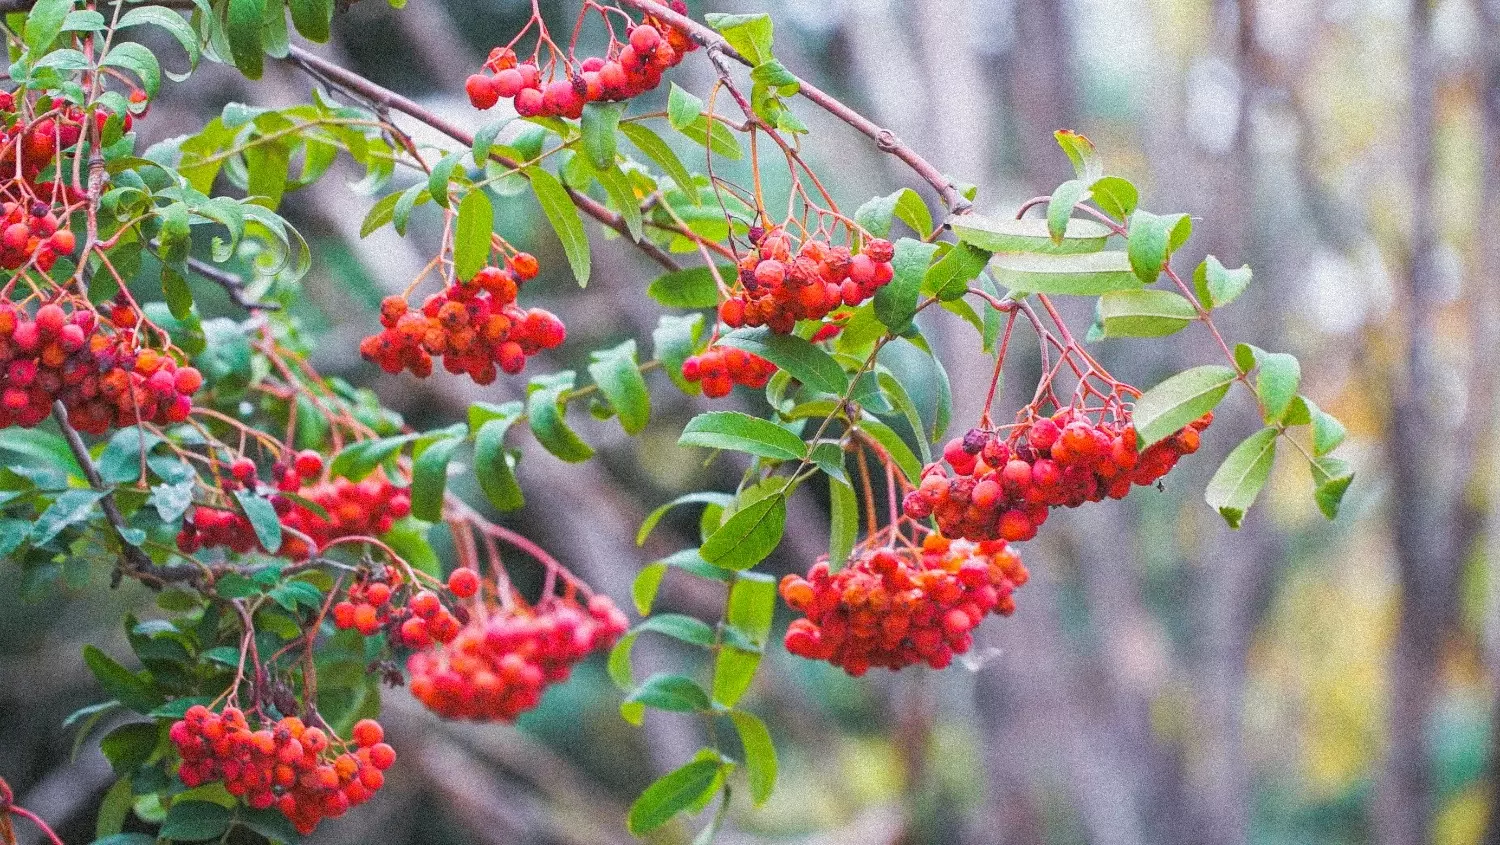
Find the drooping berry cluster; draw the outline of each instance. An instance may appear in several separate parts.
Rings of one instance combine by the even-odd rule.
[[[173,358],[154,349],[140,348],[134,328],[105,329],[94,310],[65,301],[40,305],[34,316],[10,303],[0,302],[0,428],[12,426],[33,427],[50,415],[54,400],[62,400],[76,429],[99,436],[112,427],[126,427],[143,423],[170,424],[186,419],[192,407],[191,396],[202,386],[203,378],[194,367],[180,367]]]
[[[1015,429],[1009,440],[998,433],[976,428],[946,444],[942,460],[925,467],[919,488],[905,496],[904,513],[917,519],[933,516],[944,535],[972,540],[1001,539],[1014,542],[1032,539],[1052,508],[1126,497],[1132,485],[1150,485],[1168,473],[1181,456],[1197,451],[1201,431],[1213,421],[1210,413],[1141,452],[1137,448],[1137,433],[1130,421],[1097,421],[1072,409],[1067,409]]]
[[[311,833],[323,819],[340,817],[350,808],[368,801],[384,784],[383,772],[395,764],[396,752],[383,741],[383,730],[377,722],[367,719],[356,724],[351,735],[357,749],[349,751],[341,741],[317,727],[307,727],[299,718],[287,717],[274,722],[266,720],[253,727],[243,711],[229,706],[221,715],[197,704],[169,728],[169,737],[183,760],[177,776],[190,788],[222,781],[227,791],[255,809],[277,808],[304,835]]]
[[[419,310],[411,310],[406,300],[399,296],[386,297],[381,306],[382,332],[365,338],[359,347],[362,355],[392,375],[408,369],[420,378],[432,374],[434,358],[441,358],[444,369],[453,374],[468,374],[478,385],[490,384],[497,378],[497,369],[508,374],[520,373],[530,355],[559,346],[566,338],[566,328],[556,316],[542,309],[520,309],[515,304],[519,283],[537,274],[535,260],[523,252],[507,270],[489,266],[476,274],[473,279],[453,285],[427,299]]]
[[[392,484],[381,472],[356,483],[344,477],[303,486],[304,479],[323,472],[323,458],[312,450],[303,450],[290,464],[280,463],[271,469],[276,482],[273,490],[258,480],[254,463],[243,458],[230,465],[233,478],[222,481],[226,487],[242,485],[266,494],[284,528],[280,547],[274,551],[278,556],[304,560],[340,538],[381,535],[391,530],[394,522],[410,514],[411,504],[408,492]],[[204,548],[226,547],[242,555],[254,551],[268,552],[260,542],[248,517],[240,512],[201,504],[191,511],[177,537],[177,546],[188,555]],[[302,503],[301,499],[321,507],[327,516]],[[296,500],[281,493],[296,493]]]
[[[862,251],[853,255],[848,248],[813,239],[806,240],[795,251],[792,237],[782,229],[762,230],[754,227],[750,234],[755,248],[741,257],[738,267],[738,291],[720,304],[718,317],[731,328],[768,326],[774,333],[790,333],[798,320],[821,320],[839,306],[857,306],[872,296],[895,276],[891,263],[895,250],[889,241],[877,238],[866,242]]]
[[[520,62],[513,48],[501,47],[493,49],[484,67],[493,75],[475,74],[466,79],[465,90],[473,106],[482,110],[492,108],[502,99],[512,99],[515,110],[522,118],[538,116],[580,118],[585,105],[591,102],[626,100],[656,88],[666,70],[677,65],[685,55],[697,46],[686,34],[649,16],[643,23],[632,27],[624,44],[612,41],[606,56],[585,58],[575,67],[571,61],[565,62],[563,77],[543,79],[543,69],[534,61]],[[687,9],[679,0],[671,0],[671,6],[682,14]]]
[[[567,679],[574,664],[593,651],[610,647],[629,628],[627,619],[607,596],[596,595],[583,607],[571,598],[551,598],[534,607],[500,608],[467,624],[453,641],[438,649],[413,654],[408,661],[411,694],[442,718],[509,722],[538,704],[547,685]]]
[[[685,380],[692,383],[701,383],[704,395],[712,399],[727,396],[736,384],[757,390],[764,388],[778,368],[762,357],[738,348],[722,346],[710,346],[701,353],[687,358],[683,363],[681,371]]]
[[[0,268],[13,271],[34,260],[36,267],[44,273],[51,270],[58,257],[71,255],[76,247],[76,237],[70,229],[60,227],[60,221],[46,202],[29,202],[5,201],[0,207]]]
[[[11,174],[18,172],[31,199],[40,198],[46,202],[60,200],[71,204],[86,201],[86,194],[63,181],[37,182],[43,172],[56,163],[58,154],[78,145],[87,115],[82,107],[44,96],[38,97],[30,108],[31,113],[44,116],[30,121],[18,112],[15,93],[0,91],[0,149]],[[93,113],[95,132],[101,135],[112,114],[107,108],[96,108]],[[123,131],[130,132],[134,118],[127,110],[122,117]],[[12,182],[3,189],[7,199],[22,199],[11,195],[21,184]],[[132,92],[131,103],[145,103],[144,92]]]
[[[791,654],[814,660],[825,660],[858,677],[872,667],[896,669],[923,662],[935,668],[945,668],[956,654],[966,653],[972,645],[972,631],[989,612],[1008,616],[1015,609],[1012,592],[1027,581],[1028,574],[1017,553],[1002,541],[974,544],[929,533],[921,547],[867,548],[839,572],[832,574],[826,558],[816,563],[806,577],[789,573],[780,584],[780,594],[791,608],[806,615],[790,624],[784,643]]]

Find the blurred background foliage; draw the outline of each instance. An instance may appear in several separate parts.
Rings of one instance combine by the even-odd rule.
[[[1163,490],[1058,515],[1023,552],[1032,573],[1014,617],[986,622],[974,658],[945,672],[877,673],[860,681],[775,651],[748,702],[773,726],[783,776],[766,810],[737,807],[720,842],[935,843],[1500,843],[1494,816],[1496,690],[1500,683],[1500,525],[1494,420],[1500,200],[1500,4],[1493,0],[796,0],[695,1],[691,11],[771,12],[781,60],[892,130],[960,181],[979,185],[979,209],[1004,214],[1071,175],[1050,134],[1065,126],[1091,136],[1113,171],[1141,185],[1144,206],[1199,217],[1182,268],[1208,253],[1254,266],[1258,285],[1223,315],[1226,334],[1306,361],[1305,393],[1349,423],[1358,478],[1338,522],[1325,525],[1308,500],[1300,462],[1285,461],[1243,530],[1230,533],[1200,497],[1218,458],[1256,425],[1248,400],[1226,402],[1201,454],[1184,462]],[[389,731],[403,758],[378,801],[314,836],[315,843],[622,843],[624,807],[642,786],[696,749],[700,723],[654,712],[640,731],[618,719],[616,693],[596,660],[514,727],[439,725],[398,689],[386,693]],[[0,567],[0,774],[71,842],[88,842],[109,770],[94,746],[59,724],[64,715],[101,697],[78,656],[83,642],[124,643],[118,621],[128,609],[151,613],[151,596],[134,583],[111,593],[103,565],[69,567],[67,591],[26,589],[14,568]],[[642,516],[680,491],[732,485],[731,468],[697,463],[675,433],[700,404],[653,375],[657,420],[638,445],[608,425],[579,422],[603,460],[571,466],[535,450],[520,465],[529,505],[510,520],[623,604],[638,567],[691,541],[697,525],[679,510],[642,550],[631,543]],[[469,401],[513,398],[518,379],[484,388],[441,374],[425,381],[380,375],[356,354],[381,295],[405,287],[438,243],[434,219],[417,217],[411,238],[357,233],[369,201],[334,178],[290,196],[285,210],[314,245],[315,264],[298,314],[317,337],[317,368],[369,386],[419,428],[457,419]],[[327,55],[472,127],[487,121],[463,100],[462,79],[527,19],[526,0],[413,0],[403,12],[366,0],[340,14]],[[642,294],[653,269],[594,229],[595,281],[581,294],[534,203],[519,193],[502,211],[503,235],[542,258],[544,273],[525,296],[567,320],[571,341],[536,371],[583,364],[586,351],[629,336],[646,340],[660,310]],[[310,96],[307,79],[273,62],[259,85],[217,66],[168,93],[140,128],[144,144],[194,130],[229,101],[287,107]],[[797,106],[811,127],[806,156],[847,208],[915,180],[864,140],[819,113]],[[948,314],[924,314],[954,378],[956,431],[977,417],[989,367],[973,330]],[[1164,345],[1110,340],[1101,352],[1117,375],[1143,384],[1216,355],[1205,335],[1192,330]],[[826,505],[807,492],[795,500],[785,544],[766,566],[778,573],[805,568],[826,544]],[[668,579],[663,606],[710,615],[721,598]],[[1023,402],[1037,363],[1018,357],[1007,376],[1008,408]],[[701,94],[712,84],[712,69],[695,54],[670,78]],[[641,645],[639,672],[683,661],[665,644]],[[571,28],[575,2],[540,3],[559,31]],[[153,43],[170,67],[181,65],[175,46]],[[680,825],[656,836],[665,843],[691,838]]]

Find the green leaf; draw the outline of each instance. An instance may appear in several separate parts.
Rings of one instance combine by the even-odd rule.
[[[33,54],[40,54],[48,48],[61,32],[67,17],[74,7],[74,0],[38,0],[27,15],[24,30],[24,42],[28,50]]]
[[[1354,477],[1352,466],[1346,461],[1331,457],[1319,457],[1309,464],[1313,478],[1314,486],[1314,497],[1320,511],[1331,521],[1337,517],[1342,500]]]
[[[643,238],[643,219],[640,208],[640,198],[635,192],[630,180],[616,163],[607,168],[596,170],[594,176],[603,187],[625,223],[630,240],[638,242]]]
[[[566,408],[562,394],[573,387],[575,376],[573,371],[564,371],[551,376],[533,379],[528,387],[527,414],[530,427],[537,440],[555,456],[570,463],[579,463],[587,460],[593,456],[594,450],[567,425],[565,417]]]
[[[1074,254],[1099,252],[1105,248],[1109,232],[1108,228],[1094,221],[1074,218],[1068,220],[1060,243],[1053,240],[1048,221],[1036,218],[1016,219],[998,219],[966,214],[955,218],[949,223],[960,241],[996,253]]]
[[[1342,422],[1332,415],[1324,411],[1309,400],[1305,400],[1310,412],[1313,431],[1313,440],[1314,456],[1319,457],[1327,455],[1339,446],[1346,437],[1347,431]]]
[[[289,174],[291,152],[288,146],[280,143],[268,143],[247,148],[243,153],[248,173],[248,192],[256,204],[273,211],[279,207],[286,191]]]
[[[449,188],[454,172],[463,157],[457,152],[449,152],[442,157],[437,164],[432,167],[427,180],[427,192],[440,207],[448,208],[450,203]]]
[[[247,489],[235,490],[234,495],[249,520],[260,543],[269,552],[274,553],[280,548],[282,541],[282,528],[279,518],[270,502]]]
[[[858,427],[873,437],[887,452],[892,458],[896,465],[909,480],[915,483],[920,479],[922,466],[911,449],[896,431],[873,417],[867,415],[859,421]]]
[[[959,299],[965,295],[971,282],[983,271],[991,256],[990,252],[968,243],[962,242],[952,248],[928,269],[921,284],[921,290],[946,301]]]
[[[713,627],[698,619],[681,614],[668,613],[650,617],[634,628],[632,632],[638,634],[648,632],[659,633],[681,642],[705,648],[713,647],[716,639]]]
[[[699,98],[683,89],[673,82],[669,89],[667,109],[669,122],[676,130],[683,131],[702,115],[703,101]]]
[[[482,189],[474,188],[464,195],[459,205],[453,243],[454,272],[457,278],[463,280],[472,279],[489,261],[492,243],[491,239],[494,220],[491,201]]]
[[[742,648],[726,642],[719,650],[715,658],[713,678],[713,698],[715,702],[726,707],[735,705],[750,688],[763,656],[760,650]],[[726,629],[727,634],[734,629]]]
[[[618,130],[633,144],[668,175],[687,198],[696,205],[700,200],[691,175],[672,148],[655,132],[642,123],[621,123]]]
[[[777,580],[768,575],[755,573],[746,573],[741,575],[731,588],[726,615],[727,622],[737,630],[745,634],[754,646],[762,649],[770,636],[776,605],[777,591]]]
[[[1086,191],[1085,183],[1079,180],[1070,180],[1061,184],[1053,193],[1047,207],[1047,225],[1049,234],[1054,245],[1063,243],[1074,208],[1082,199]]]
[[[1060,255],[1038,254],[997,254],[989,266],[999,284],[1019,292],[1031,293],[1095,296],[1112,291],[1138,289],[1142,284],[1132,271],[1126,253],[1117,251]]]
[[[58,536],[64,529],[88,519],[93,513],[95,506],[108,492],[104,490],[78,489],[71,489],[60,494],[39,516],[31,529],[31,542],[36,545],[45,545]]]
[[[1197,312],[1189,301],[1175,292],[1152,289],[1109,292],[1101,296],[1099,302],[1099,314],[1105,337],[1111,338],[1130,337],[1142,338],[1167,336],[1181,330],[1197,318]]]
[[[662,777],[650,785],[633,803],[628,813],[627,824],[630,833],[640,836],[658,828],[713,789],[723,765],[715,760],[695,760]]]
[[[926,243],[909,238],[902,238],[896,242],[892,266],[894,273],[892,281],[878,289],[874,297],[874,313],[878,320],[893,332],[902,333],[911,325],[921,293],[922,284],[937,248],[935,244]]]
[[[658,507],[649,514],[643,522],[636,536],[636,545],[642,546],[651,532],[664,516],[673,508],[686,504],[702,504],[726,507],[733,502],[734,498],[731,494],[712,492],[698,492],[684,495]]]
[[[1069,159],[1079,179],[1090,182],[1098,179],[1102,173],[1102,165],[1094,145],[1090,140],[1081,134],[1071,130],[1061,129],[1054,133],[1055,139]]]
[[[712,270],[704,265],[667,273],[652,281],[648,286],[647,293],[654,300],[665,307],[698,309],[717,307],[719,300],[719,288]],[[736,269],[731,265],[720,265],[719,270],[721,278],[732,281],[736,276]]]
[[[449,463],[455,451],[465,440],[460,437],[439,439],[427,447],[413,462],[412,481],[410,490],[411,512],[416,518],[429,522],[439,522],[442,518],[443,501],[446,490]],[[480,469],[476,466],[476,475]]]
[[[127,707],[139,713],[148,713],[163,703],[163,697],[142,677],[128,670],[96,647],[90,645],[83,647],[84,662],[106,693]]]
[[[1225,395],[1236,376],[1235,371],[1225,366],[1209,365],[1194,368],[1170,377],[1148,391],[1136,401],[1133,416],[1138,435],[1138,447],[1143,450],[1169,436],[1214,408]]]
[[[897,198],[894,207],[894,214],[923,239],[929,238],[935,229],[930,210],[917,192],[909,188],[904,188],[894,194]]]
[[[809,387],[824,392],[842,396],[849,388],[849,376],[831,355],[800,337],[773,333],[765,328],[735,330],[720,338],[719,344],[745,350],[766,359]]]
[[[588,368],[592,378],[619,418],[622,427],[627,434],[635,435],[644,430],[649,421],[651,409],[649,392],[639,368],[634,340],[628,340],[613,349],[591,353],[592,362]]]
[[[312,41],[321,43],[329,41],[331,31],[331,22],[335,5],[333,0],[288,0],[293,24],[299,34]]]
[[[1274,459],[1278,431],[1273,428],[1265,428],[1243,441],[1229,454],[1210,480],[1205,493],[1206,501],[1219,512],[1231,528],[1238,529],[1245,514],[1254,502],[1269,476]]]
[[[329,466],[329,474],[335,477],[346,477],[353,481],[363,480],[379,465],[397,454],[407,445],[420,437],[419,432],[405,435],[373,440],[360,441],[346,447],[334,456]]]
[[[1248,288],[1253,276],[1251,268],[1246,264],[1235,270],[1226,269],[1215,256],[1209,255],[1195,269],[1194,282],[1197,295],[1204,307],[1210,309],[1227,305],[1236,299]]]
[[[704,20],[721,34],[730,45],[753,65],[759,65],[772,59],[772,50],[774,27],[771,17],[765,14],[733,14],[709,13],[704,16]]]
[[[228,39],[233,62],[245,76],[251,79],[259,79],[263,71],[263,46],[262,35],[264,12],[264,0],[228,0],[224,32]]]
[[[517,414],[509,417],[494,419],[484,423],[479,429],[475,439],[475,476],[483,492],[492,505],[502,511],[516,510],[524,505],[524,497],[517,481],[504,445],[504,439],[509,429],[518,418]]]
[[[614,165],[616,153],[616,133],[624,107],[624,103],[590,103],[584,107],[580,124],[583,148],[589,159],[596,168],[603,169]]]
[[[558,236],[573,273],[581,286],[586,286],[590,275],[590,255],[587,235],[577,209],[566,191],[556,177],[538,166],[532,166],[524,170],[547,219]]]
[[[102,479],[105,483],[122,484],[136,482],[141,476],[142,456],[164,441],[160,436],[133,426],[116,432],[110,439],[97,461],[97,468]]]
[[[857,498],[851,486],[830,477],[831,518],[829,552],[829,567],[831,572],[836,572],[843,567],[853,549],[858,535],[860,515]]]
[[[715,411],[701,414],[689,421],[678,441],[680,445],[691,445],[739,451],[774,460],[799,460],[806,454],[807,446],[799,437],[772,422],[739,412]]]
[[[1122,222],[1126,221],[1135,210],[1138,203],[1138,191],[1132,183],[1120,177],[1106,176],[1095,181],[1090,188],[1094,203],[1108,215]]]
[[[632,598],[638,613],[644,616],[650,613],[661,584],[669,567],[666,563],[658,561],[643,568],[637,575],[632,584]]]
[[[118,779],[106,793],[101,803],[97,818],[94,845],[98,845],[100,841],[119,836],[124,824],[128,817],[135,798],[131,778],[127,776]],[[154,841],[148,837],[143,845],[154,845]]]
[[[154,722],[133,722],[117,726],[100,740],[100,749],[117,776],[126,776],[134,772],[149,759],[159,739],[159,729]]]
[[[711,704],[708,694],[693,680],[683,675],[658,673],[653,675],[640,684],[625,700],[625,704],[637,704],[655,709],[673,712],[691,712],[711,709]]]
[[[777,777],[777,755],[768,729],[759,718],[745,711],[736,710],[730,714],[740,738],[745,757],[745,765],[753,803],[759,807],[769,798]]]
[[[232,811],[218,804],[205,801],[177,801],[172,804],[158,834],[162,839],[179,840],[193,842],[215,839],[223,835],[229,828],[233,819]]]
[[[141,44],[127,41],[115,44],[100,62],[101,66],[121,68],[135,74],[141,81],[147,95],[154,98],[159,91],[161,79],[161,71],[159,63],[154,54]]]
[[[653,331],[653,356],[662,363],[662,368],[674,384],[685,393],[696,394],[702,390],[700,386],[682,377],[683,362],[697,350],[705,319],[702,314],[676,315],[665,314],[660,317],[658,325]]]
[[[1300,363],[1296,357],[1288,353],[1270,353],[1249,344],[1239,344],[1236,349],[1237,356],[1253,357],[1257,370],[1255,389],[1264,410],[1264,422],[1269,425],[1283,420],[1297,396],[1301,378]]]
[[[700,554],[706,562],[725,569],[740,570],[754,566],[770,554],[780,542],[785,527],[786,503],[784,495],[776,494],[750,504],[736,512],[706,540],[700,548]]]
[[[1131,268],[1139,279],[1146,284],[1154,283],[1160,274],[1169,254],[1191,230],[1191,220],[1186,214],[1158,215],[1138,210],[1131,215],[1127,238],[1127,251]]]

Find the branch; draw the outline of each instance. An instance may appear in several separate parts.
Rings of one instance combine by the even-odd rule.
[[[112,530],[121,547],[121,565],[117,565],[110,586],[117,587],[122,576],[129,570],[131,574],[149,584],[155,564],[141,549],[129,543],[124,536],[126,525],[112,492],[105,492],[99,503]],[[107,489],[80,434],[70,424],[67,410],[61,400],[55,400],[53,407],[53,415],[82,471],[94,490],[103,492]]]
[[[965,214],[972,209],[972,204],[962,194],[957,185],[941,173],[938,168],[904,143],[890,130],[883,128],[809,82],[798,77],[799,94],[877,143],[877,148],[898,158],[937,191],[943,203],[953,215]],[[684,32],[695,42],[749,67],[754,64],[733,48],[725,39],[712,29],[653,0],[618,0],[622,4],[657,18]]]
[[[286,59],[313,77],[336,86],[365,100],[377,108],[390,108],[418,120],[463,145],[473,147],[474,135],[421,105],[354,72],[319,57],[299,46],[293,45]],[[623,218],[592,198],[570,187],[566,189],[577,208],[602,224],[614,230],[668,271],[680,270],[680,266],[671,256],[653,242],[633,239]],[[492,151],[489,157],[507,168],[520,171],[520,163]]]
[[[222,269],[208,262],[193,258],[187,258],[187,265],[197,274],[219,285],[236,305],[249,311],[268,311],[281,309],[281,304],[253,300],[246,297],[244,280],[238,275]]]

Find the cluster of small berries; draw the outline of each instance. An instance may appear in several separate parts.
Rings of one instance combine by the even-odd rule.
[[[305,450],[297,454],[291,463],[279,463],[272,468],[274,491],[259,481],[255,464],[247,458],[239,458],[230,465],[231,478],[222,481],[226,489],[240,485],[265,493],[285,529],[277,555],[303,561],[335,540],[346,537],[377,536],[388,532],[396,521],[410,514],[411,502],[407,491],[392,484],[381,472],[357,482],[344,478],[304,485],[304,479],[317,477],[323,470],[323,458],[315,451]],[[177,546],[187,555],[204,548],[226,547],[237,553],[265,552],[247,516],[237,511],[201,505],[194,508],[177,537]],[[320,506],[327,516],[307,506],[300,499]]]
[[[307,727],[299,718],[287,717],[253,727],[241,709],[230,707],[219,714],[197,704],[169,728],[169,736],[182,759],[178,776],[189,789],[221,781],[229,793],[255,809],[277,808],[304,835],[311,833],[323,819],[340,817],[351,808],[367,801],[384,785],[384,772],[394,764],[396,753],[384,740],[382,727],[369,718],[354,725],[352,736],[356,751],[344,750],[344,744],[318,727]]]
[[[425,649],[436,643],[442,644],[450,642],[457,636],[468,618],[467,610],[459,607],[456,613],[447,608],[438,594],[430,590],[417,590],[403,606],[400,600],[404,592],[402,575],[392,568],[381,579],[365,578],[350,588],[346,599],[335,604],[332,612],[336,628],[357,630],[362,636],[372,636],[384,630],[390,632],[394,643],[413,649]]]
[[[685,380],[692,383],[701,383],[704,395],[710,398],[720,398],[728,395],[736,384],[757,390],[764,388],[777,369],[776,365],[761,357],[738,348],[722,346],[710,346],[701,353],[687,358],[683,363],[681,371]]]
[[[891,263],[895,249],[889,240],[876,238],[866,242],[862,251],[853,255],[848,248],[813,239],[805,240],[793,255],[793,238],[782,229],[765,230],[754,226],[749,235],[755,248],[741,257],[738,266],[739,291],[720,304],[718,317],[731,328],[768,326],[774,333],[790,333],[798,320],[821,320],[838,307],[860,305],[895,276]]]
[[[645,22],[630,29],[627,43],[617,49],[614,41],[607,56],[586,58],[575,68],[568,62],[565,78],[542,79],[542,70],[535,61],[520,62],[514,50],[506,46],[493,49],[484,67],[493,75],[475,74],[466,79],[465,90],[473,106],[482,110],[492,108],[502,99],[511,99],[517,114],[523,117],[553,117],[580,118],[585,105],[592,102],[626,100],[656,88],[666,70],[680,63],[684,55],[697,47],[688,35],[649,17]],[[686,12],[681,0],[671,0],[675,11]]]
[[[536,261],[524,253],[506,270],[488,266],[473,277],[428,298],[419,310],[412,311],[404,297],[390,296],[381,303],[382,332],[365,338],[359,347],[362,355],[392,375],[408,369],[420,378],[432,374],[434,357],[441,358],[444,369],[453,374],[467,374],[479,385],[491,384],[500,370],[508,374],[520,373],[530,355],[562,345],[567,331],[558,317],[542,309],[522,309],[515,306],[518,283],[536,275]]]
[[[573,665],[593,651],[610,647],[628,628],[628,620],[607,596],[595,595],[584,608],[572,599],[550,599],[533,608],[493,608],[486,618],[478,618],[466,625],[456,638],[439,649],[414,653],[408,661],[411,694],[442,718],[509,722],[538,705],[547,685],[567,679]]]
[[[0,268],[13,271],[34,260],[36,267],[43,273],[50,271],[58,257],[71,255],[76,247],[76,237],[69,228],[60,228],[60,221],[46,202],[5,201],[0,207]]]
[[[946,444],[942,460],[925,467],[919,488],[906,496],[903,504],[906,515],[919,519],[933,516],[943,534],[977,541],[999,539],[1015,542],[1032,539],[1052,507],[1074,507],[1108,498],[1124,499],[1133,485],[1153,485],[1173,468],[1180,457],[1197,451],[1201,432],[1212,422],[1212,412],[1143,451],[1138,451],[1137,433],[1130,421],[1094,421],[1082,412],[1066,409],[1016,429],[1009,440],[997,433],[976,428]]]
[[[12,168],[18,165],[21,178],[31,189],[34,196],[52,197],[55,191],[60,198],[70,203],[83,202],[87,197],[73,186],[58,182],[37,183],[37,179],[43,171],[55,163],[58,154],[79,143],[87,113],[81,107],[44,96],[37,99],[31,108],[31,113],[48,115],[36,120],[24,120],[17,112],[15,94],[11,92],[0,92],[0,135],[0,146],[7,149],[6,161]],[[95,131],[101,134],[112,113],[105,108],[94,110]],[[124,131],[129,132],[133,125],[133,116],[127,111],[122,118]],[[146,99],[144,92],[137,91],[131,94],[131,103],[142,104]]]
[[[1015,608],[1012,592],[1029,579],[1018,554],[1001,540],[976,544],[929,533],[920,547],[867,548],[839,572],[831,572],[826,558],[816,563],[806,577],[789,573],[779,585],[785,603],[806,616],[791,622],[784,641],[791,654],[814,660],[825,660],[858,677],[874,666],[895,669],[924,662],[936,669],[948,666],[956,654],[966,653],[972,645],[972,633],[987,613],[1011,614]]]
[[[12,426],[33,427],[48,417],[55,399],[63,401],[75,429],[100,436],[112,426],[126,427],[143,423],[167,424],[185,421],[192,407],[191,396],[204,384],[198,369],[179,366],[173,358],[150,348],[139,349],[134,329],[103,331],[98,314],[87,307],[55,302],[40,306],[33,317],[11,303],[0,302],[0,428]]]

